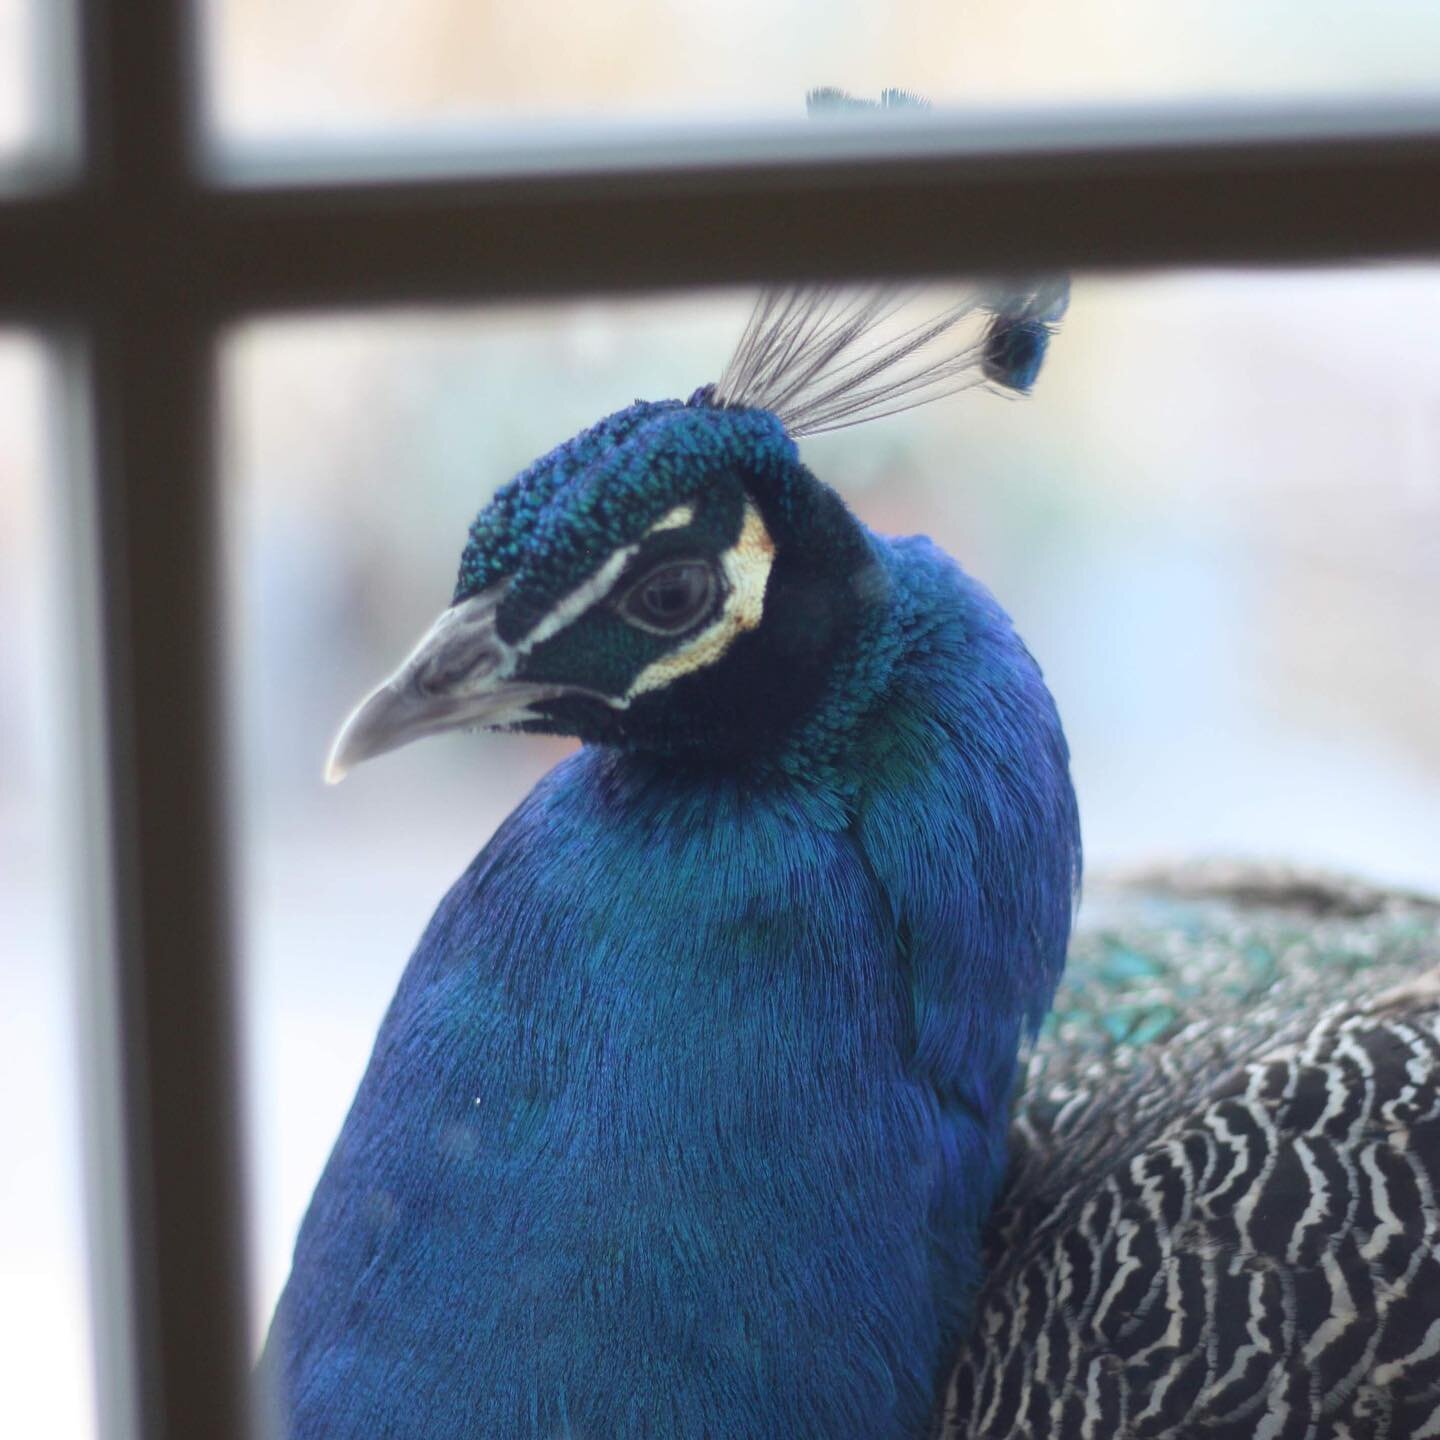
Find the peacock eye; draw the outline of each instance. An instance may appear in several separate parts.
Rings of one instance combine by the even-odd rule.
[[[667,634],[679,633],[696,622],[711,606],[717,584],[713,567],[704,561],[686,560],[666,563],[652,571],[632,587],[619,607],[626,618],[648,629]]]

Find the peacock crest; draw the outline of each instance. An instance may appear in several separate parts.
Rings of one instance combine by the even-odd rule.
[[[831,285],[774,290],[763,295],[752,313],[734,353],[709,398],[717,406],[770,410],[794,437],[834,430],[906,410],[980,385],[1012,395],[1027,393],[1039,373],[1051,334],[1066,310],[1069,280],[1062,276],[972,286],[937,306],[927,292],[891,286],[858,290]]]
[[[897,285],[857,287],[832,284],[779,288],[763,293],[721,378],[705,396],[713,405],[770,410],[795,438],[837,429],[897,413],[979,386],[1007,394],[1027,394],[1039,373],[1051,335],[1068,304],[1068,276],[1024,277],[947,289],[938,301],[933,290]],[[865,112],[888,115],[929,109],[928,101],[908,91],[887,88],[875,103],[827,86],[808,93],[806,106],[812,118]]]

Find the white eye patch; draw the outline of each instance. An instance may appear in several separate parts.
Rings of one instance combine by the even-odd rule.
[[[612,703],[624,709],[636,695],[664,687],[680,677],[718,662],[739,634],[757,628],[762,618],[765,592],[776,550],[757,508],[747,500],[741,530],[735,542],[720,558],[728,592],[721,610],[713,622],[680,647],[646,666],[636,677],[623,697]],[[664,519],[655,529],[666,527]]]
[[[647,537],[667,530],[684,528],[693,522],[695,513],[692,504],[684,503],[673,508],[652,525],[646,532]]]
[[[741,530],[734,544],[719,558],[727,593],[717,618],[683,645],[643,668],[622,697],[599,696],[615,709],[625,709],[637,695],[658,689],[720,660],[738,635],[758,627],[762,618],[765,593],[774,558],[775,546],[755,505],[745,502]],[[676,506],[654,523],[639,541],[616,550],[593,576],[565,596],[517,646],[514,654],[521,657],[568,626],[610,593],[646,537],[663,531],[683,528],[694,521],[694,507],[687,503]]]

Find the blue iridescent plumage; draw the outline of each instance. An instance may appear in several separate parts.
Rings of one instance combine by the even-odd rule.
[[[637,403],[558,448],[502,490],[473,526],[451,608],[398,675],[367,700],[338,742],[334,771],[414,736],[459,723],[563,731],[590,743],[548,775],[499,830],[441,904],[410,962],[302,1230],[263,1366],[295,1437],[401,1436],[914,1437],[926,1432],[979,1281],[981,1230],[1003,1176],[1017,1052],[1045,1014],[1062,969],[1079,863],[1078,825],[1062,729],[1037,667],[994,599],[927,540],[875,536],[802,463],[778,413],[707,386],[688,402]],[[772,386],[784,367],[759,362],[732,371],[733,385]],[[836,394],[821,391],[816,416],[836,417]],[[964,353],[973,370],[987,353],[983,337]]]

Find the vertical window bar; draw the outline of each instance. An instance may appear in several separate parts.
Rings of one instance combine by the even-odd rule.
[[[139,5],[122,0],[77,0],[82,94],[79,103],[86,163],[92,180],[115,188],[133,202],[155,201],[191,184],[199,141],[196,32],[198,0],[147,0]]]
[[[196,150],[191,0],[85,0],[80,11],[86,182],[106,200],[105,258],[111,285],[87,321],[91,466],[98,549],[71,562],[94,567],[99,645],[104,654],[105,804],[95,810],[109,825],[113,989],[97,985],[88,1024],[94,1033],[109,1027],[120,1094],[92,1093],[88,1109],[101,1122],[118,1108],[122,1133],[109,1158],[124,1167],[118,1207],[96,1233],[128,1235],[128,1261],[101,1324],[129,1331],[134,1408],[144,1440],[240,1440],[246,1433],[248,1379],[236,1051],[232,986],[228,844],[218,523],[212,445],[213,333],[185,291],[171,247],[194,193],[191,159]],[[111,1360],[127,1349],[112,1333]],[[101,1393],[102,1419],[113,1396]]]
[[[239,1440],[245,1433],[247,1375],[238,1086],[231,962],[229,837],[223,800],[228,766],[221,678],[220,565],[211,445],[212,337],[171,304],[126,305],[107,317],[92,340],[91,383],[99,547],[97,575],[105,665],[111,870],[114,880],[114,941],[120,1077],[131,1281],[129,1301],[142,1436]]]

